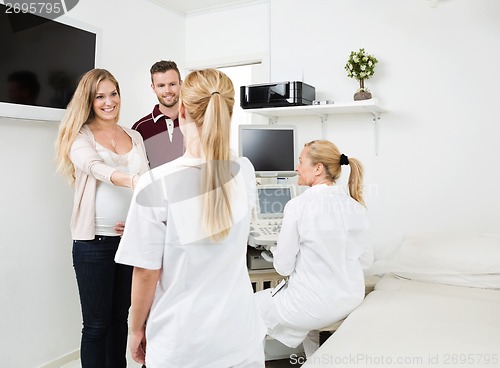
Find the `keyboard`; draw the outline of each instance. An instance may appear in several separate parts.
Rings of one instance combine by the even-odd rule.
[[[277,244],[277,240],[281,227],[281,220],[261,220],[251,224],[250,232],[248,241],[249,245],[250,245],[256,248],[264,248],[268,250],[271,246],[275,246]]]

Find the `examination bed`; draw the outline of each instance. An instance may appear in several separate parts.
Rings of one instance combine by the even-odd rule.
[[[401,246],[393,256],[375,265],[372,271],[387,271],[361,305],[348,316],[338,329],[307,361],[302,367],[500,367],[500,237],[496,235],[456,234],[415,234],[406,237]]]

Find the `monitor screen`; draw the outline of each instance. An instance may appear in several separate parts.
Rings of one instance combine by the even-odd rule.
[[[265,186],[257,188],[257,216],[262,219],[271,218],[282,218],[283,216],[284,208],[286,204],[293,196],[293,188],[290,186],[281,186]]]
[[[266,125],[239,125],[239,155],[248,158],[255,168],[256,176],[261,177],[288,177],[296,175],[295,169],[297,161],[296,146],[296,130],[295,126]]]
[[[5,5],[0,4],[0,47],[2,54],[0,61],[0,116],[41,120],[59,120],[72,96],[80,77],[86,72],[96,66],[96,57],[98,42],[98,32],[67,17],[63,16],[54,21],[33,14],[20,12],[7,12]]]

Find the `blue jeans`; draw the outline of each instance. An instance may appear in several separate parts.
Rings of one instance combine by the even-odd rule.
[[[73,261],[79,292],[83,320],[83,324],[80,353],[82,368],[121,368],[127,366],[126,356],[128,329],[128,315],[131,302],[131,291],[132,267],[115,263],[114,259],[121,237],[97,236],[92,240],[73,240]]]

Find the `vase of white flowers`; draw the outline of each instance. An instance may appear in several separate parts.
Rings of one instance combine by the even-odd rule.
[[[371,93],[365,88],[364,84],[364,80],[369,78],[374,75],[374,70],[375,66],[378,61],[373,55],[367,55],[363,47],[357,52],[351,51],[347,64],[345,65],[345,69],[347,72],[349,77],[355,79],[359,81],[360,87],[354,95],[354,100],[364,100],[372,98]]]

